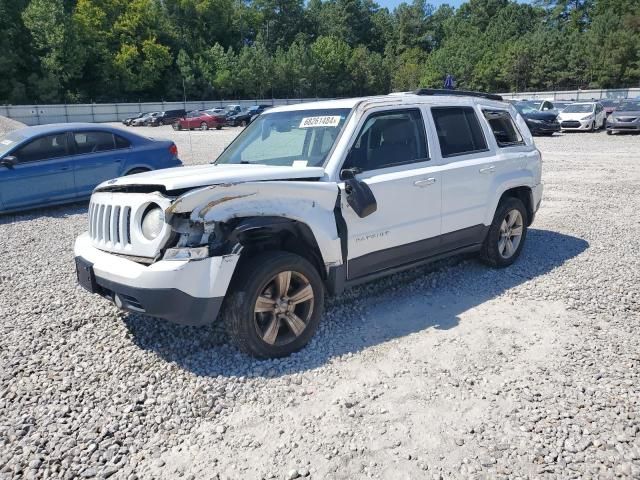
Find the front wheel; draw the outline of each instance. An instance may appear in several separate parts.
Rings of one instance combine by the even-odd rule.
[[[480,252],[481,259],[490,266],[501,268],[511,265],[519,256],[523,247],[526,237],[528,219],[526,209],[521,200],[509,196],[499,204]]]
[[[245,260],[235,276],[225,303],[223,316],[230,339],[243,351],[257,358],[272,358],[288,356],[304,347],[310,340],[317,328],[323,311],[324,301],[324,289],[322,281],[317,271],[311,263],[302,257],[287,252],[271,251]]]
[[[200,126],[200,128],[203,132],[204,131],[208,130],[208,126],[206,122],[202,122]]]

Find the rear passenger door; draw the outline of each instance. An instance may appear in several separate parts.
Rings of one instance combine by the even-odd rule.
[[[130,143],[121,137],[118,143],[112,132],[95,130],[97,131],[77,131],[72,133],[72,141],[74,154],[74,172],[76,191],[79,197],[89,196],[97,185],[102,182],[117,177],[121,175],[124,162]]]
[[[432,113],[439,141],[441,154],[446,162],[446,167],[443,173],[443,207],[442,224],[443,242],[453,249],[481,243],[484,239],[487,208],[493,198],[498,179],[503,172],[517,170],[517,164],[522,161],[525,144],[507,109],[480,108],[468,107],[454,107],[432,108]]]
[[[481,242],[484,234],[483,223],[493,177],[499,168],[494,155],[489,147],[486,136],[476,110],[473,106],[447,106],[445,107],[431,107],[431,112],[438,139],[440,155],[444,164],[442,184],[442,240],[444,250],[453,250]]]

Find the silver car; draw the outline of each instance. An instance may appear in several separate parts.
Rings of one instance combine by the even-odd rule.
[[[607,133],[610,135],[616,132],[622,132],[627,131],[636,132],[640,132],[640,99],[634,100],[625,100],[608,116],[606,125]]]

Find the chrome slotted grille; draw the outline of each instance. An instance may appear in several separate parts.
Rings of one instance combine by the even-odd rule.
[[[131,207],[118,205],[108,205],[95,202],[91,202],[89,209],[89,234],[92,240],[100,244],[114,248],[124,248],[131,244],[130,226],[131,216]]]

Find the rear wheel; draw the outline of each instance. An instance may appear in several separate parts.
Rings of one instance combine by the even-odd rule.
[[[222,126],[216,126],[216,128],[215,126],[216,130],[221,130],[222,128]]]
[[[317,271],[309,261],[297,255],[286,252],[272,251],[247,259],[237,272],[226,300],[223,315],[227,330],[231,339],[242,351],[259,358],[272,358],[286,356],[303,348],[309,341],[317,329],[322,314],[324,303],[324,289],[322,281]]]
[[[208,126],[206,122],[202,122],[200,126],[200,129],[204,131],[208,130]]]
[[[495,213],[493,220],[481,249],[480,256],[483,261],[489,265],[498,268],[509,266],[518,258],[523,247],[526,237],[528,219],[526,209],[521,200],[512,197],[508,197],[500,203]]]

